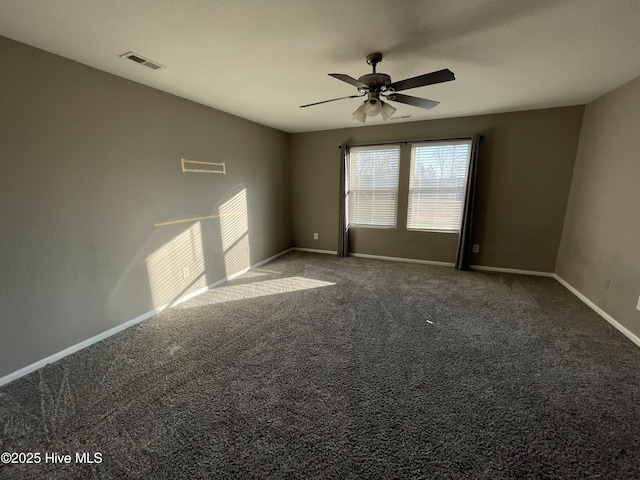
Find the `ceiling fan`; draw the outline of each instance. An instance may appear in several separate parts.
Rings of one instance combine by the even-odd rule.
[[[383,57],[380,52],[370,53],[366,58],[367,63],[372,66],[373,72],[362,76],[357,79],[345,74],[328,74],[330,76],[354,86],[358,88],[359,94],[322,101],[300,106],[302,108],[345,99],[349,99],[367,96],[366,100],[353,113],[353,118],[364,123],[367,116],[374,116],[380,114],[385,122],[393,115],[396,109],[381,99],[383,99],[427,109],[435,108],[440,102],[402,94],[396,92],[429,85],[455,80],[454,73],[447,69],[440,70],[395,82],[391,82],[391,77],[384,73],[376,73],[376,66],[381,62]]]

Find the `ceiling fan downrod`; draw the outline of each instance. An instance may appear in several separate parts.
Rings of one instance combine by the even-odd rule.
[[[375,52],[368,55],[367,54],[366,61],[367,63],[372,66],[373,71],[374,75],[376,72],[376,68],[377,64],[381,63],[383,56],[380,52]]]

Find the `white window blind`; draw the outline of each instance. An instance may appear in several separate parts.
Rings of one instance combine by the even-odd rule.
[[[465,193],[471,146],[471,141],[461,141],[433,142],[412,145],[408,205],[407,228],[412,229],[440,231],[459,231],[460,227]]]
[[[372,147],[354,147],[350,149],[349,156],[348,182],[348,212],[347,217],[350,225],[364,225],[388,227],[395,227],[396,221],[400,149],[399,145],[387,145]]]

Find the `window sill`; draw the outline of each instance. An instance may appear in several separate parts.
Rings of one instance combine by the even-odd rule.
[[[354,224],[350,224],[349,223],[348,228],[365,229],[376,229],[380,230],[381,229],[386,230],[397,229],[396,225],[391,226],[375,225],[368,225]]]
[[[412,228],[408,228],[405,230],[412,232],[433,233],[454,234],[458,234],[461,232],[458,230],[448,230],[426,229]]]

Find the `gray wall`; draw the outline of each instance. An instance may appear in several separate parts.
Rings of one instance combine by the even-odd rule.
[[[559,251],[556,273],[598,306],[636,335],[640,337],[640,311],[636,310],[640,288],[640,189],[637,184],[640,177],[640,77],[592,102],[586,106],[562,239]],[[609,289],[605,288],[605,281],[610,281]]]
[[[155,90],[0,37],[0,149],[2,172],[0,176],[0,378],[168,302],[291,247],[289,135]],[[228,175],[181,173],[180,158],[226,163]],[[217,215],[222,211],[225,217],[158,227],[153,224],[179,219]],[[183,278],[184,267],[190,270],[189,278]]]
[[[554,271],[583,112],[583,106],[521,112],[377,126],[295,134],[291,134],[293,236],[296,247],[337,250],[339,182],[339,145],[345,142],[354,144],[457,137],[480,133],[485,135],[480,155],[477,188],[477,208],[474,226],[473,242],[481,245],[480,253],[473,256],[472,263],[478,265],[548,272]],[[354,228],[351,232],[351,252],[446,262],[454,262],[457,242],[457,234],[412,232],[403,228],[389,229]],[[313,232],[319,233],[319,240],[313,240]],[[400,195],[405,193],[406,181]]]

